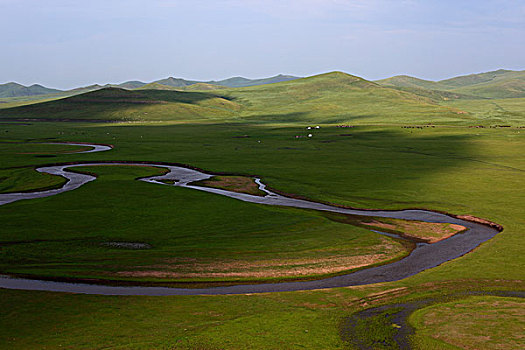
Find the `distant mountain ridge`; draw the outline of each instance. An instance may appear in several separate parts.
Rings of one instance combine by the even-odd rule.
[[[439,92],[457,93],[458,96],[463,95],[481,98],[514,98],[525,97],[525,70],[519,71],[500,69],[499,70],[455,77],[438,81],[433,81],[425,80],[405,75],[400,75],[376,81],[376,83],[386,86],[393,87],[407,91],[408,88],[411,92],[417,93],[415,89],[421,89],[432,90],[434,94],[439,94]]]
[[[61,92],[61,90],[47,88],[38,84],[34,84],[30,86],[26,86],[13,82],[4,84],[0,84],[0,97],[4,98],[24,96],[30,96],[48,94],[52,94]]]
[[[0,84],[0,98],[4,98],[28,96],[42,95],[61,94],[68,95],[87,92],[108,87],[117,87],[130,90],[143,88],[149,85],[154,86],[155,89],[162,89],[162,87],[181,88],[185,88],[193,85],[197,85],[192,90],[202,88],[207,91],[216,87],[227,87],[231,88],[253,86],[293,80],[300,78],[293,76],[280,74],[272,77],[259,79],[250,79],[242,77],[234,77],[218,81],[197,81],[171,77],[147,83],[140,81],[129,81],[118,84],[109,84],[101,85],[97,84],[68,90],[61,90],[48,88],[37,84],[26,86],[12,82],[4,84]]]
[[[294,76],[280,74],[269,78],[255,79],[249,79],[241,77],[234,77],[218,81],[214,81],[204,82],[213,85],[219,85],[229,87],[244,87],[277,83],[287,81],[295,80],[301,78]]]
[[[215,85],[232,88],[254,86],[281,82],[294,80],[300,78],[295,76],[279,74],[275,76],[267,78],[257,79],[250,79],[242,77],[234,77],[222,80],[216,81],[213,80],[209,81],[202,81],[186,80],[181,78],[177,78],[171,77],[155,81],[153,83],[174,87],[185,87],[197,84],[202,84]]]
[[[405,75],[400,75],[372,82],[380,85],[406,92],[436,101],[454,99],[501,98],[508,98],[525,97],[525,70],[519,71],[501,69],[494,71],[467,75],[436,81],[425,80]],[[234,77],[222,80],[200,81],[171,77],[148,83],[135,80],[117,84],[93,85],[67,90],[52,89],[36,84],[29,86],[25,86],[13,82],[0,85],[0,98],[6,98],[36,96],[45,96],[49,94],[49,98],[65,97],[96,90],[109,87],[115,87],[131,90],[140,89],[196,91],[203,90],[212,90],[228,88],[238,88],[293,81],[302,78],[294,76],[280,74],[272,77],[257,79],[250,79],[242,77]]]
[[[194,121],[224,120],[263,123],[273,122],[334,123],[346,123],[361,120],[381,122],[388,118],[399,118],[405,122],[418,122],[423,114],[430,121],[464,118],[455,109],[438,105],[428,98],[390,88],[343,72],[331,72],[314,76],[266,85],[250,86],[233,89],[215,88],[219,85],[203,83],[192,84],[182,87],[169,86],[158,83],[151,83],[138,89],[128,90],[111,86],[66,98],[5,109],[0,109],[0,118],[18,118],[33,120],[61,120],[65,121],[80,120],[128,121],[154,120],[163,121],[175,120]],[[167,78],[164,83],[181,85],[181,80]],[[191,90],[192,86],[198,86],[199,90]],[[203,92],[204,87],[211,89]],[[233,83],[240,83],[236,78]]]

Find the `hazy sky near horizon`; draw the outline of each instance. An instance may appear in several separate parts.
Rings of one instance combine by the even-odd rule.
[[[503,68],[520,70],[525,69],[525,1],[494,0],[215,0],[93,0],[80,2],[72,0],[0,0],[0,83],[14,81],[24,84],[38,83],[54,88],[70,88],[97,83],[118,83],[129,80],[151,81],[171,76],[200,80],[222,79],[233,76],[254,78],[271,76],[281,73],[302,76],[338,70],[373,80],[400,74],[406,74],[426,79],[437,80],[459,75]]]

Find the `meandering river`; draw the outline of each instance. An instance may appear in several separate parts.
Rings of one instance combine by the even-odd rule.
[[[259,178],[255,180],[267,196],[257,196],[218,189],[191,185],[192,182],[208,179],[214,175],[179,166],[151,163],[109,163],[115,165],[130,165],[159,167],[169,170],[168,174],[139,179],[149,183],[166,186],[178,186],[225,196],[251,203],[309,209],[355,215],[383,217],[441,223],[451,223],[465,226],[468,230],[436,243],[430,244],[419,244],[407,257],[395,262],[362,270],[344,275],[316,280],[274,283],[248,284],[203,288],[186,288],[127,286],[114,286],[93,284],[47,281],[30,279],[14,278],[7,276],[0,276],[0,288],[110,295],[149,295],[153,296],[170,295],[208,295],[275,292],[321,289],[325,288],[342,287],[400,280],[464,255],[496,235],[499,231],[489,226],[457,218],[441,213],[424,210],[405,210],[391,211],[347,209],[305,200],[290,198],[268,191]],[[87,183],[96,180],[95,176],[70,172],[70,168],[108,164],[108,163],[83,163],[40,167],[36,171],[65,177],[68,181],[62,188],[38,192],[0,194],[0,205],[5,205],[16,201],[47,197],[74,190]],[[94,147],[101,145],[88,145]]]

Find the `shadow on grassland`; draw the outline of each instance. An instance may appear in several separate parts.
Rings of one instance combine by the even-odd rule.
[[[298,112],[283,113],[267,114],[258,114],[246,116],[241,118],[247,122],[260,124],[271,123],[304,123],[307,125],[319,123],[326,124],[337,124],[350,123],[353,121],[363,121],[363,120],[376,118],[379,116],[372,114],[362,114],[338,116],[339,115],[323,115],[320,117],[320,113],[315,113],[303,111]]]
[[[192,105],[198,108],[200,103],[209,100],[232,102],[233,98],[217,94],[205,92],[195,92],[160,90],[142,90],[136,91],[117,88],[106,88],[57,100],[10,108],[0,110],[0,119],[28,119],[52,121],[108,121],[133,119],[130,114],[148,106],[150,112],[160,111],[167,104],[175,104]]]
[[[371,124],[397,125],[408,124],[412,125],[427,124],[430,122],[439,122],[438,118],[431,116],[418,116],[413,114],[403,114],[402,111],[387,117],[382,114],[378,114],[370,113],[366,114],[349,111],[343,114],[339,113],[323,113],[316,111],[297,111],[297,112],[262,114],[254,114],[242,116],[241,119],[249,123],[264,124],[289,123],[287,124],[298,123],[303,123],[304,125],[321,124],[362,124],[366,123]]]
[[[412,198],[406,188],[427,188],[426,176],[463,168],[467,159],[479,160],[483,157],[475,153],[469,141],[471,136],[466,133],[449,133],[443,129],[429,128],[406,131],[398,127],[359,127],[351,128],[323,127],[318,130],[306,130],[305,126],[284,127],[262,123],[231,123],[227,124],[195,124],[132,126],[116,125],[109,127],[112,131],[129,138],[131,142],[138,140],[149,150],[154,147],[156,152],[141,152],[139,145],[127,156],[126,152],[121,153],[117,147],[112,153],[91,155],[102,160],[111,157],[118,160],[124,155],[131,160],[172,162],[188,164],[213,172],[225,172],[261,176],[272,188],[316,199],[339,198],[347,202],[355,199],[356,205],[365,205],[365,201],[357,198],[376,198],[378,208],[385,202],[377,200],[382,197],[387,201],[403,202],[410,206],[416,206],[416,200],[430,200],[426,198]],[[300,118],[302,114],[289,114],[288,119]],[[99,135],[106,134],[102,126]],[[306,136],[312,132],[312,139]]]

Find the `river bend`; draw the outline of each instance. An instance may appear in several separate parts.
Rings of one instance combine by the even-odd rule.
[[[344,275],[309,281],[251,284],[201,288],[184,288],[133,286],[116,286],[93,284],[47,281],[0,276],[0,288],[109,295],[148,295],[153,296],[176,295],[206,295],[281,292],[353,286],[400,280],[464,255],[496,235],[499,231],[489,226],[456,218],[442,213],[424,210],[405,210],[391,211],[347,209],[300,199],[286,197],[267,190],[261,179],[255,179],[261,189],[266,193],[264,197],[193,185],[190,183],[210,178],[214,175],[175,165],[158,164],[153,163],[108,163],[114,165],[130,165],[159,167],[169,170],[165,175],[148,177],[139,180],[154,184],[166,186],[178,186],[225,196],[246,202],[268,205],[300,208],[354,215],[383,217],[430,222],[459,224],[466,227],[467,231],[433,244],[419,244],[407,257],[395,262],[379,266],[368,268]],[[92,166],[106,163],[91,163],[48,166],[37,168],[39,172],[66,177],[68,181],[62,188],[38,192],[0,194],[0,206],[17,201],[47,197],[74,190],[87,183],[96,180],[95,176],[71,172],[67,169],[83,166]],[[168,179],[170,184],[165,183]]]

